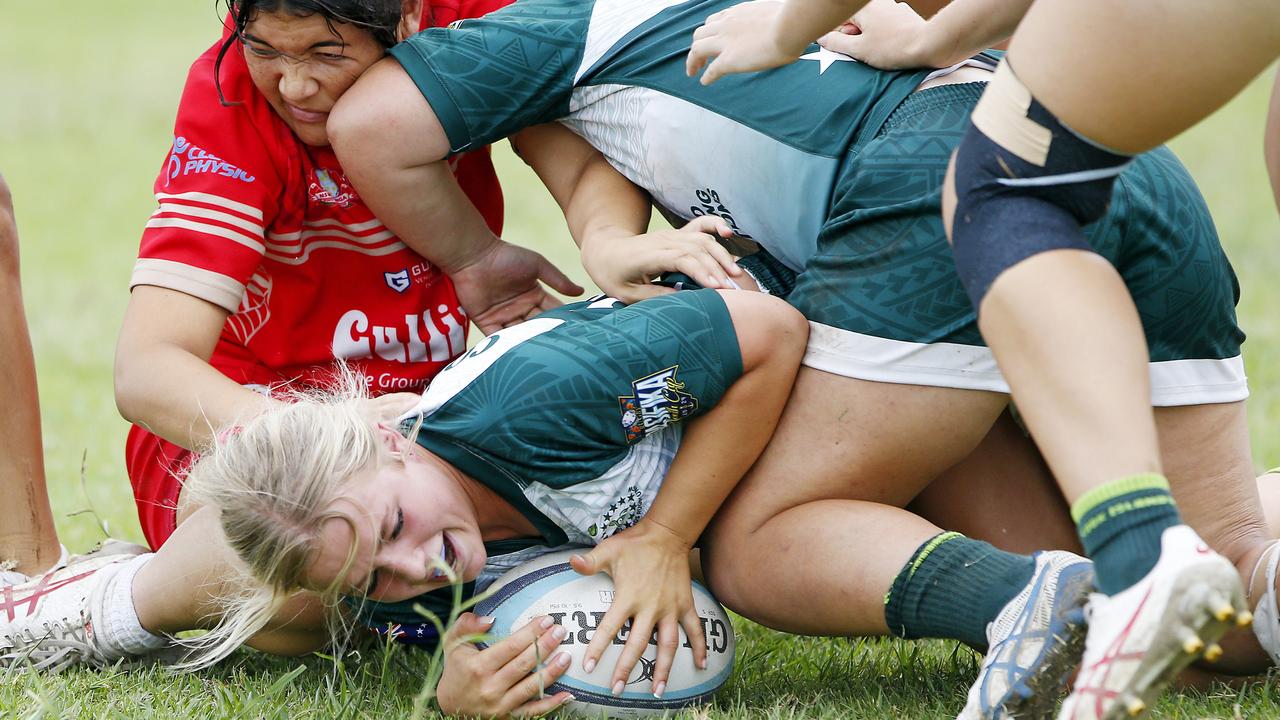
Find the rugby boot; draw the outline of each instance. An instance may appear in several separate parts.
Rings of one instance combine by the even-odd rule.
[[[28,668],[54,672],[73,665],[101,667],[126,659],[124,655],[108,648],[95,636],[92,617],[94,607],[101,605],[101,597],[111,576],[134,556],[130,555],[98,555],[74,562],[63,568],[37,577],[22,585],[0,588],[0,667]]]
[[[1035,572],[1025,588],[1004,606],[987,628],[988,650],[958,720],[990,720],[1010,718],[1046,718],[1051,717],[1068,675],[1076,667],[1083,649],[1086,630],[1084,609],[1094,586],[1093,564],[1085,558],[1063,551],[1043,551],[1035,554]]]
[[[1060,720],[1118,720],[1143,716],[1176,674],[1200,656],[1211,662],[1223,653],[1216,641],[1233,626],[1247,627],[1252,621],[1238,574],[1232,563],[1216,553],[1187,525],[1176,525],[1162,533],[1160,558],[1150,572],[1133,586],[1113,595],[1092,594],[1087,610],[1089,626],[1083,660],[1072,691],[1059,714]]]

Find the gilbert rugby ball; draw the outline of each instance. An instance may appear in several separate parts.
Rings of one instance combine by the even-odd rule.
[[[474,612],[496,618],[489,633],[494,642],[513,633],[538,616],[547,615],[568,631],[559,649],[571,653],[571,667],[545,691],[548,696],[566,689],[576,697],[561,710],[582,717],[634,718],[660,715],[706,701],[728,680],[734,662],[735,640],[727,613],[701,584],[693,582],[694,603],[703,625],[708,646],[707,670],[698,670],[682,628],[680,632],[681,645],[676,654],[663,698],[652,695],[652,675],[657,655],[656,637],[651,640],[648,648],[631,673],[623,693],[615,698],[608,685],[626,639],[626,629],[620,632],[591,673],[583,671],[583,658],[594,631],[613,601],[613,582],[607,575],[581,576],[570,567],[569,558],[590,548],[550,553],[510,570],[494,583],[487,597],[475,606]]]

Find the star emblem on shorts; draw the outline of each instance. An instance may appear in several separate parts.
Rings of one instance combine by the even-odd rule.
[[[818,51],[807,54],[799,57],[798,60],[811,60],[819,62],[819,74],[823,74],[831,65],[837,62],[857,62],[853,57],[844,54],[832,51],[820,46]]]

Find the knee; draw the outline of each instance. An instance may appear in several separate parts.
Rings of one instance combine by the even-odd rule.
[[[998,275],[1035,254],[1062,249],[1089,249],[1080,227],[1101,218],[1109,207],[1114,182],[1132,158],[1108,151],[1075,134],[1033,98],[1005,62],[973,111],[971,123],[953,158],[954,209],[949,213],[954,253],[959,274],[977,308]]]

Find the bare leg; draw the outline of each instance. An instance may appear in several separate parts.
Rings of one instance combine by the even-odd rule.
[[[1280,7],[1264,0],[1234,2],[1207,15],[1187,4],[1099,0],[1043,0],[1033,5],[1013,39],[1008,60],[1027,89],[1065,124],[1099,144],[1130,154],[1152,148],[1199,120],[1238,91],[1280,51]],[[996,279],[981,306],[981,327],[1047,460],[1071,501],[1099,484],[1121,477],[1160,469],[1157,440],[1149,411],[1145,348],[1133,304],[1116,272],[1096,257],[1077,249],[1039,254],[1008,269]],[[1165,93],[1163,86],[1175,78],[1180,92]],[[1133,63],[1134,57],[1159,58],[1159,62]],[[1080,53],[1082,38],[1090,51]]]
[[[938,475],[970,454],[1007,403],[1000,394],[860,381],[802,368],[782,419],[768,448],[716,517],[703,558],[705,571],[719,599],[735,610],[773,628],[795,633],[860,635],[885,633],[883,601],[895,577],[921,543],[939,532],[937,527],[900,508]],[[801,615],[793,611],[799,601],[808,609]]]
[[[0,561],[14,560],[13,570],[30,576],[46,570],[59,559],[60,549],[46,489],[35,366],[20,288],[18,235],[11,196],[7,185],[0,176],[0,369],[0,397],[5,398],[5,410],[0,413],[0,497],[7,498],[7,510],[0,514]]]
[[[1155,414],[1167,476],[1184,521],[1195,529],[1205,541],[1235,565],[1245,583],[1249,582],[1255,563],[1271,537],[1259,501],[1251,456],[1245,403],[1233,403],[1156,409]],[[1271,663],[1258,644],[1252,630],[1235,631],[1221,642],[1228,651],[1219,663],[1209,666],[1214,672],[1243,675],[1263,672]],[[1256,589],[1250,596],[1255,602],[1260,593]]]
[[[1038,550],[1057,549],[1081,553],[1080,543],[1065,500],[1035,445],[1006,410],[970,455],[938,477],[906,508],[944,529],[960,532],[971,538],[984,541],[1009,552],[1028,554]]]
[[[133,584],[133,599],[141,625],[153,633],[173,634],[181,631],[211,627],[222,614],[217,599],[224,594],[225,584],[244,577],[233,550],[226,544],[216,510],[206,508],[195,511],[181,521],[177,529],[151,560],[138,571]],[[283,608],[275,621],[251,640],[249,645],[263,651],[283,655],[303,654],[325,647],[329,638],[322,605],[310,596],[300,593]]]

